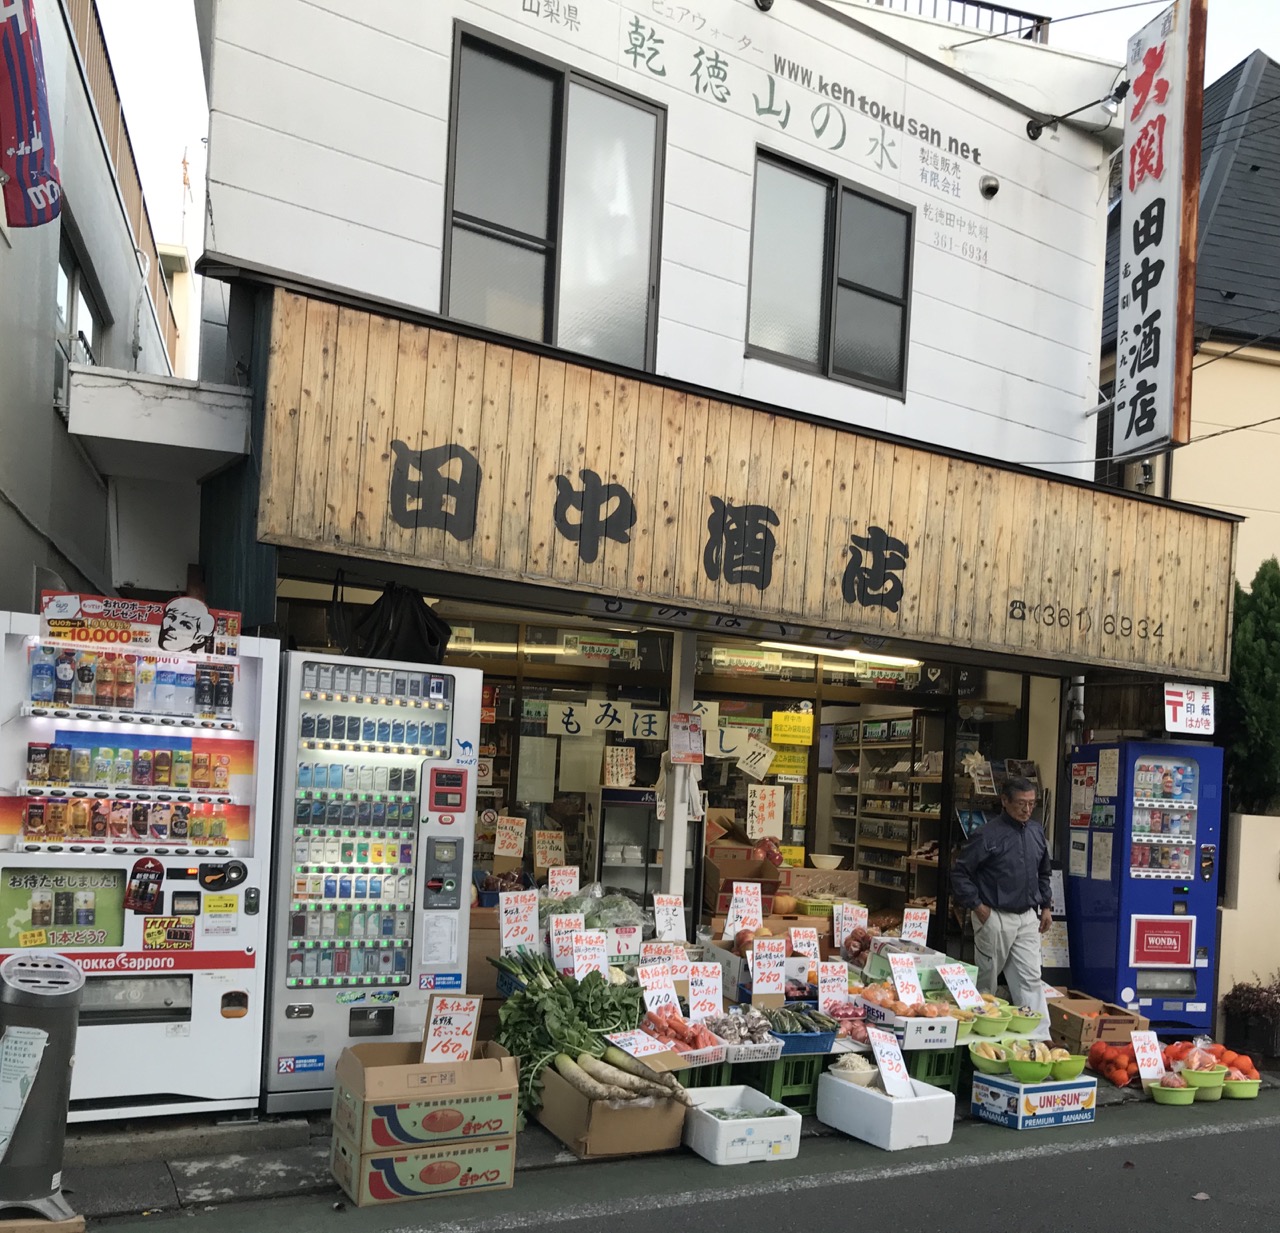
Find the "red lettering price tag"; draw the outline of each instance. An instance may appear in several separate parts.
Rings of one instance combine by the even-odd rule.
[[[584,916],[580,913],[551,916],[549,922],[549,931],[552,962],[558,971],[572,974],[574,967],[574,958],[573,943],[574,934],[584,931]]]
[[[606,1039],[633,1057],[642,1058],[667,1051],[667,1046],[646,1033],[636,1030],[605,1035]]]
[[[593,970],[608,979],[608,960],[606,935],[601,931],[580,931],[574,933],[572,944],[573,972],[575,979],[580,981]]]
[[[534,850],[535,854],[535,866],[539,868],[549,868],[553,866],[563,866],[565,857],[564,832],[556,830],[535,830]]]
[[[872,1046],[886,1093],[893,1096],[911,1098],[915,1094],[895,1035],[874,1027],[868,1027],[868,1039]]]
[[[537,890],[527,890],[514,892],[500,892],[499,899],[500,943],[504,952],[522,946],[534,951],[540,950],[540,936],[538,927]]]
[[[579,869],[575,866],[553,866],[548,869],[548,891],[551,896],[558,898],[565,898],[578,892],[580,879]]]
[[[938,965],[937,972],[961,1009],[979,1009],[983,1007],[984,1001],[974,985],[964,965],[959,963]]]
[[[738,931],[745,929],[754,930],[760,928],[763,922],[761,890],[759,883],[734,881],[732,895],[726,928],[726,937],[734,937]]]
[[[890,954],[889,958],[893,981],[898,993],[899,1000],[909,1005],[923,1003],[924,999],[914,955]]]
[[[687,952],[681,944],[672,942],[651,941],[641,943],[641,963],[664,963],[670,968],[673,981],[689,981],[690,962]]]
[[[780,938],[760,938],[755,941],[752,953],[753,995],[783,995],[785,991],[785,941]]]
[[[820,960],[820,949],[817,929],[813,927],[790,927],[789,933],[793,954],[809,960],[806,976],[807,981],[816,981],[817,966]]]
[[[495,840],[495,855],[512,857],[518,859],[523,857],[527,823],[526,819],[513,817],[499,816],[496,823]]]
[[[1150,1031],[1135,1031],[1130,1034],[1140,1077],[1144,1084],[1157,1082],[1166,1074],[1162,1053],[1155,1033]]]
[[[637,967],[637,976],[642,989],[646,1008],[650,1011],[655,1011],[662,1007],[669,1006],[680,1009],[670,967],[665,964],[648,964]]]
[[[723,1011],[723,972],[718,963],[695,963],[690,966],[689,1019],[695,1022],[711,1017],[720,1015]]]
[[[468,1061],[473,1053],[482,998],[462,995],[432,995],[429,1003],[422,1058],[424,1062]]]
[[[687,940],[683,896],[656,894],[653,896],[656,932],[657,939],[682,942]]]
[[[904,940],[915,942],[921,945],[927,945],[930,914],[927,908],[905,908],[900,937]]]
[[[856,927],[867,928],[869,912],[866,907],[851,903],[837,901],[833,906],[833,942],[838,946],[842,945]]]
[[[848,984],[849,972],[848,966],[844,962],[834,961],[825,961],[818,965],[819,1010],[829,1014],[830,1007],[836,1003],[847,1002],[849,998]]]

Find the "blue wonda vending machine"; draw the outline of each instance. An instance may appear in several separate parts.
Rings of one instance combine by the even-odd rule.
[[[1123,742],[1076,747],[1071,758],[1071,788],[1066,878],[1070,955],[1075,982],[1083,992],[1143,1013],[1157,1030],[1213,1029],[1219,851],[1223,782],[1223,750],[1206,744]]]

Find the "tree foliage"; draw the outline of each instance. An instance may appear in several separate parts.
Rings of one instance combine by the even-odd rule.
[[[1261,564],[1248,593],[1236,583],[1230,682],[1223,692],[1222,737],[1225,747],[1226,775],[1233,809],[1256,814],[1273,812],[1280,803],[1280,564],[1274,556]]]

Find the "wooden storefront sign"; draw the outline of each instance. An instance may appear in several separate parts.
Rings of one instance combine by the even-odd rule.
[[[269,543],[837,630],[1065,662],[1170,672],[1198,680],[1225,678],[1235,527],[1224,516],[1157,504],[1035,473],[1017,472],[705,397],[277,289],[272,323],[258,535]]]

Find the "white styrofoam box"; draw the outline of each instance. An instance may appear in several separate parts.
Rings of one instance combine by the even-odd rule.
[[[823,1073],[818,1080],[817,1116],[820,1121],[844,1133],[887,1151],[946,1144],[952,1137],[955,1112],[955,1094],[912,1079],[913,1098],[894,1098],[879,1090],[860,1086]]]
[[[684,1131],[684,1144],[713,1164],[722,1165],[793,1159],[797,1156],[802,1122],[800,1115],[749,1087],[743,1086],[723,1086],[690,1089],[688,1094],[693,1103],[686,1116]],[[761,1113],[777,1109],[785,1110],[784,1115],[727,1121],[723,1121],[706,1112],[707,1108],[742,1108]]]

